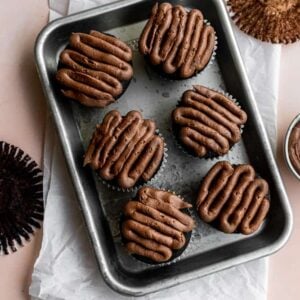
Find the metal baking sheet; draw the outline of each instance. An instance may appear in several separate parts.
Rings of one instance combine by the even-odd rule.
[[[217,58],[201,73],[192,79],[180,81],[165,80],[149,68],[137,50],[136,44],[154,1],[133,1],[121,1],[57,20],[49,24],[39,35],[36,45],[36,63],[43,88],[53,114],[73,183],[86,224],[88,233],[103,277],[109,286],[120,293],[138,296],[156,291],[248,261],[271,254],[281,248],[287,240],[292,226],[292,216],[287,196],[280,177],[263,124],[256,105],[239,53],[223,1],[219,0],[200,0],[169,1],[174,4],[179,3],[189,8],[200,8],[207,20],[215,27],[218,38]],[[236,163],[250,162],[261,176],[268,180],[271,193],[271,208],[267,219],[259,231],[249,237],[238,234],[225,234],[204,223],[195,215],[197,226],[193,233],[191,241],[181,257],[173,263],[154,266],[145,264],[136,260],[126,253],[121,243],[119,228],[119,217],[122,205],[135,193],[112,191],[102,184],[92,171],[82,167],[83,154],[97,122],[100,122],[107,111],[117,109],[124,114],[130,110],[140,110],[145,117],[154,119],[167,144],[168,150],[168,162],[161,176],[150,183],[154,186],[172,190],[181,195],[188,201],[194,202],[199,183],[205,174],[218,160],[202,160],[185,155],[176,145],[170,129],[170,115],[184,90],[192,88],[192,84],[202,84],[212,88],[225,90],[235,97],[246,112],[249,119],[243,131],[243,140],[233,147],[229,154],[221,158]],[[66,45],[71,32],[87,32],[91,29],[112,33],[128,43],[134,50],[133,66],[134,70],[134,77],[128,89],[117,102],[104,109],[93,109],[84,107],[74,102],[65,100],[60,93],[54,79],[60,52]]]

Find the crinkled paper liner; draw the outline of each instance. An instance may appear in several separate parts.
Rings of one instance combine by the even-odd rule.
[[[192,158],[200,159],[213,160],[218,159],[226,155],[230,152],[231,152],[235,145],[239,143],[239,142],[232,144],[228,152],[223,155],[218,155],[211,152],[210,153],[212,154],[206,154],[205,156],[201,157],[194,155],[190,152],[183,146],[179,140],[179,139],[174,131],[173,124],[173,120],[171,120],[171,127],[173,139],[174,140],[177,147],[185,154]],[[241,106],[237,100],[230,94],[229,93],[222,90],[212,89],[214,88],[206,87],[214,91],[222,94],[226,97],[231,100],[240,108],[241,108]],[[240,127],[240,132],[242,136],[244,125],[244,124],[243,123]],[[181,100],[179,100],[177,104],[177,107],[181,106],[180,105]]]
[[[133,254],[128,253],[125,248],[125,250],[131,258],[132,257],[135,262],[135,263],[140,264],[144,266],[158,267],[162,267],[170,265],[178,262],[184,257],[191,253],[192,249],[191,244],[194,242],[195,238],[195,229],[193,229],[189,238],[184,246],[184,250],[177,256],[173,258],[166,262],[158,262],[148,263],[143,261],[139,259]],[[187,208],[188,214],[194,221],[195,225],[196,223],[197,225],[194,211],[192,206],[192,208]],[[159,190],[169,192],[175,195],[184,201],[187,202],[182,196],[177,194],[173,191],[164,189],[163,188],[159,188]],[[124,242],[123,242],[121,230],[120,229],[121,243],[124,248]],[[121,219],[122,213],[119,217],[119,228],[121,225]]]
[[[161,175],[167,163],[168,151],[167,145],[164,138],[161,133],[157,130],[156,129],[156,134],[160,136],[163,139],[164,143],[164,152],[163,159],[158,169],[155,174],[149,181],[145,182],[143,182],[131,188],[123,188],[117,185],[105,180],[99,176],[98,177],[103,184],[111,190],[121,192],[119,191],[126,192],[134,192],[146,185],[153,184]]]
[[[297,5],[297,2],[292,0],[278,1],[258,1],[250,0],[246,1],[234,0],[227,0],[226,3],[230,17],[240,30],[249,35],[259,40],[276,44],[285,44],[294,43],[300,40],[299,17],[299,0]]]
[[[44,210],[43,195],[43,185],[42,187],[43,176],[42,172],[34,160],[20,148],[5,142],[1,140],[0,145],[0,164],[1,170],[0,183],[1,205],[0,236],[0,255],[7,255],[12,253],[24,246],[41,226],[43,219]]]

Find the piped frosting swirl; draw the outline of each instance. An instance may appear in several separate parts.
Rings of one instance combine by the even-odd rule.
[[[215,32],[212,26],[205,24],[201,10],[193,9],[188,12],[185,8],[179,5],[172,6],[168,3],[156,4],[153,7],[151,15],[141,35],[139,42],[139,49],[142,54],[148,57],[151,63],[155,66],[160,65],[163,71],[168,74],[175,74],[181,78],[187,78],[192,76],[205,68],[211,58],[215,45]]]
[[[162,138],[155,133],[156,129],[155,121],[143,119],[141,114],[137,111],[130,111],[126,116],[122,117],[118,111],[114,110],[106,114],[101,124],[98,124],[86,152],[84,160],[84,165],[90,165],[93,169],[97,171],[101,178],[107,181],[117,180],[118,185],[122,188],[131,188],[140,180],[144,182],[148,181],[154,176],[162,161],[164,153],[164,142]]]
[[[209,223],[216,220],[218,221],[219,229],[227,233],[240,232],[244,234],[250,234],[256,231],[260,226],[269,211],[270,203],[268,199],[269,188],[267,183],[264,179],[256,178],[256,173],[252,166],[247,164],[243,165],[232,165],[226,161],[222,161],[215,164],[206,175],[200,186],[196,206],[200,218],[204,221]]]
[[[193,90],[189,90],[185,91],[180,102],[178,107],[173,111],[172,116],[173,123],[175,127],[175,131],[178,131],[178,137],[181,143],[191,151],[195,156],[202,157],[206,155],[210,152],[219,155],[223,155],[227,153],[232,145],[240,140],[241,136],[240,130],[240,126],[246,122],[247,118],[247,114],[231,100],[222,94],[200,85],[196,85]]]
[[[125,241],[126,249],[131,253],[146,257],[156,262],[162,262],[167,261],[173,256],[173,250],[177,250],[183,248],[186,243],[184,233],[189,232],[194,228],[194,220],[189,216],[180,210],[191,207],[191,205],[170,192],[156,189],[149,187],[142,187],[139,191],[135,200],[129,201],[124,208],[124,215],[126,219],[122,224],[122,234]]]
[[[60,56],[60,62],[61,68],[57,71],[56,78],[61,86],[62,93],[67,97],[78,101],[84,105],[94,107],[104,107],[115,101],[116,98],[122,94],[124,83],[132,78],[133,74],[133,70],[130,63],[132,59],[132,51],[125,43],[114,37],[103,33],[92,30],[89,34],[83,33],[74,33],[70,36],[68,48],[63,51]]]

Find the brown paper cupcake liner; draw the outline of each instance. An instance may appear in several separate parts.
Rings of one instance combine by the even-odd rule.
[[[284,44],[293,43],[300,40],[300,2],[296,0],[227,0],[227,4],[231,17],[240,30],[262,41],[274,43],[282,43]]]
[[[239,143],[239,142],[232,144],[229,150],[226,154],[222,155],[215,154],[214,152],[210,151],[204,156],[203,157],[199,157],[193,154],[193,152],[191,151],[183,145],[180,141],[176,132],[177,131],[174,125],[173,126],[173,122],[171,119],[171,127],[173,139],[176,145],[184,154],[189,156],[190,157],[195,159],[199,159],[212,160],[210,161],[216,160],[226,155],[233,150],[234,146]],[[225,96],[231,100],[240,108],[241,108],[241,106],[237,100],[237,99],[227,92],[220,90],[208,87],[210,89],[216,92],[221,93]],[[243,123],[240,127],[240,132],[242,136],[244,125]],[[177,103],[177,107],[180,106],[181,99]]]
[[[197,211],[195,207],[195,203],[197,202],[194,202],[193,207],[195,208],[194,211],[195,216],[202,222],[212,227],[218,231],[223,233],[225,235],[234,235],[232,234],[239,235],[243,235],[243,233],[239,232],[239,226],[238,226],[236,231],[231,233],[227,233],[221,230],[220,227],[218,217],[217,219],[209,223],[202,220],[199,216]],[[252,233],[252,234],[256,234],[265,223],[267,219],[267,217],[266,217],[261,224],[257,231]],[[271,200],[270,191],[269,189],[267,196],[266,194],[266,198],[271,204]],[[255,178],[259,179],[263,179],[263,178],[260,174],[256,172],[256,174]],[[199,183],[199,187],[201,186],[206,175],[203,177],[202,177]],[[232,166],[236,166],[239,164],[232,164]],[[225,204],[226,206],[226,203]]]
[[[160,136],[164,141],[164,153],[162,161],[158,169],[155,174],[149,181],[140,183],[131,188],[123,188],[113,181],[109,181],[105,180],[99,176],[98,177],[101,182],[108,188],[114,191],[123,192],[134,192],[136,191],[145,185],[150,185],[154,183],[161,175],[167,163],[168,151],[167,145],[164,138],[161,133],[157,130],[156,129],[156,134]]]
[[[129,256],[137,263],[145,266],[145,265],[149,266],[150,265],[157,267],[161,267],[170,265],[179,262],[181,259],[183,257],[189,253],[189,246],[194,239],[195,239],[194,234],[194,230],[191,231],[184,234],[184,235],[186,239],[186,243],[183,248],[173,251],[173,255],[172,256],[168,261],[164,262],[155,262],[148,258],[143,257],[138,255],[128,253]],[[124,217],[123,213],[121,213],[119,219],[119,223],[121,242],[121,243],[124,248],[124,243],[125,241],[122,236],[121,231],[121,225],[125,218]],[[195,214],[193,212],[193,208],[187,208],[182,210],[182,211],[186,213],[191,217],[192,217],[196,224]],[[159,188],[160,190],[169,192],[175,195],[181,199],[185,201],[186,201],[182,196],[177,194],[173,191],[166,189],[163,188]]]
[[[21,149],[2,141],[0,143],[0,255],[6,255],[16,251],[21,247],[24,246],[24,242],[29,241],[36,228],[40,228],[43,217],[44,208],[43,207],[43,188],[42,181],[43,179],[42,172],[35,161]]]

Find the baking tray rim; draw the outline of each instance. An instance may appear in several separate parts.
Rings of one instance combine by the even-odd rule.
[[[84,193],[78,181],[76,168],[72,154],[71,145],[67,142],[67,134],[53,93],[49,83],[49,79],[47,75],[47,70],[43,55],[43,48],[48,36],[56,29],[61,26],[74,22],[89,18],[115,10],[142,2],[141,0],[120,0],[113,3],[107,4],[54,20],[44,27],[37,37],[35,47],[35,60],[38,73],[42,86],[45,95],[53,115],[57,131],[67,163],[68,168],[79,202],[94,250],[98,264],[104,279],[109,286],[120,293],[135,296],[139,296],[153,292],[157,290],[155,285],[141,287],[129,287],[123,284],[116,279],[111,272],[107,263],[104,258],[101,247],[93,237],[93,225],[88,218],[84,200]],[[250,104],[257,116],[256,122],[260,125],[262,138],[266,141],[264,150],[269,159],[270,166],[274,174],[274,178],[281,194],[280,197],[285,219],[284,228],[277,240],[266,246],[259,249],[259,254],[255,251],[227,259],[202,268],[184,273],[184,279],[180,281],[180,275],[171,283],[168,279],[168,284],[161,289],[168,288],[177,284],[208,275],[221,270],[235,266],[239,264],[270,255],[278,251],[285,245],[289,238],[292,230],[293,219],[291,209],[286,192],[284,188],[266,132],[246,73],[232,29],[225,5],[222,0],[211,0],[223,11],[228,33],[227,39],[231,47],[231,52],[237,63],[246,92],[251,103]]]

